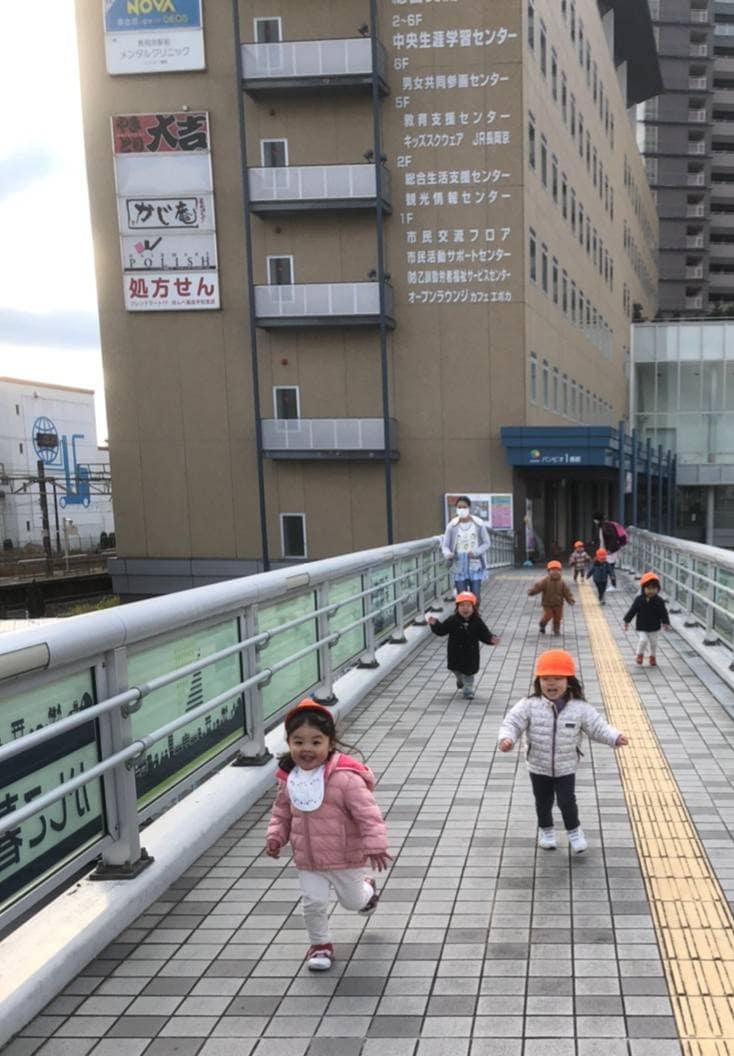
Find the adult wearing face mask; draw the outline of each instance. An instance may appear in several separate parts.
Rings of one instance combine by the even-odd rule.
[[[442,541],[442,552],[449,562],[457,594],[463,591],[471,591],[475,596],[479,605],[482,583],[487,576],[487,565],[485,555],[490,546],[490,537],[485,523],[478,517],[471,514],[471,500],[466,496],[461,496],[456,503],[456,516],[449,522]]]

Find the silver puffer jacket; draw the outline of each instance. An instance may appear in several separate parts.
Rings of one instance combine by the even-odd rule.
[[[570,699],[559,712],[551,701],[540,695],[523,699],[515,704],[505,716],[497,740],[509,739],[515,744],[525,732],[527,744],[526,760],[529,771],[543,775],[559,777],[575,772],[580,756],[580,743],[584,732],[592,739],[611,746],[615,745],[620,732],[608,724],[598,711],[586,701]]]

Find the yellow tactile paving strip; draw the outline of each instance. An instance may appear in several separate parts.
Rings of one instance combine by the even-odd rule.
[[[629,813],[684,1056],[733,1056],[734,1047],[734,918],[708,859],[621,654],[596,599],[596,592],[582,588],[580,592],[601,691],[609,721],[628,736],[631,744],[616,753]]]

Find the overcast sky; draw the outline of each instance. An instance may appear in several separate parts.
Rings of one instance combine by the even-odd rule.
[[[99,440],[105,438],[96,297],[82,133],[73,0],[35,0],[31,3],[4,3],[0,42],[0,85],[5,102],[6,130],[0,150],[0,375],[95,388],[98,392],[97,409]]]

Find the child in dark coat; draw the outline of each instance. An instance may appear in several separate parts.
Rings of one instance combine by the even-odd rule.
[[[598,592],[600,604],[605,605],[604,596],[609,581],[614,582],[614,571],[611,565],[607,561],[607,550],[600,548],[595,551],[595,559],[589,568],[586,574],[586,578],[593,578],[595,584]]]
[[[636,616],[636,629],[639,633],[637,652],[635,660],[638,665],[642,665],[646,648],[650,649],[649,666],[656,666],[656,649],[658,633],[662,627],[670,631],[670,621],[666,606],[659,594],[660,582],[655,573],[647,572],[640,577],[641,592],[635,599],[623,619],[626,633],[632,620]]]
[[[461,592],[455,597],[456,609],[454,614],[441,622],[431,616],[426,617],[433,633],[439,636],[448,636],[447,667],[455,675],[457,688],[463,689],[464,699],[474,699],[474,678],[479,669],[479,642],[494,645],[500,640],[487,627],[477,612],[475,595],[470,592]]]

